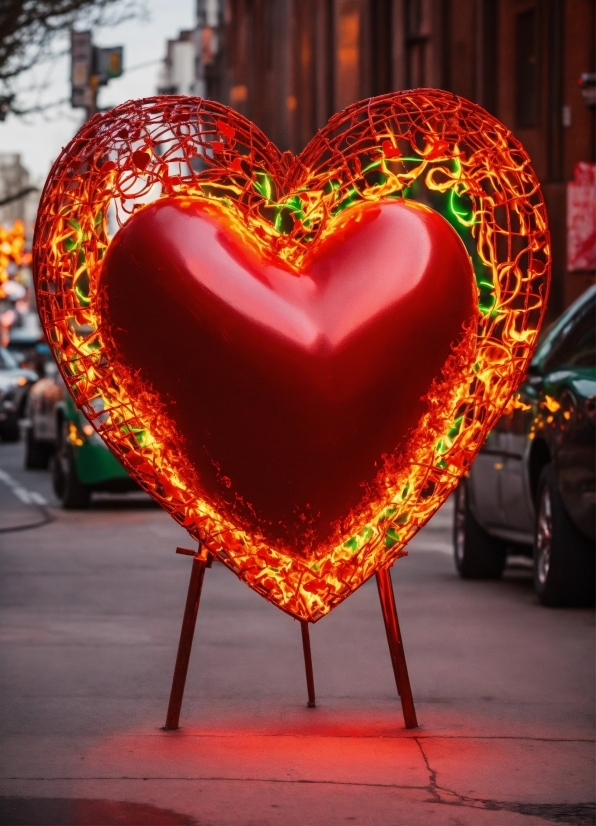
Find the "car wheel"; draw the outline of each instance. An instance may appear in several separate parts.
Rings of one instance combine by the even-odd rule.
[[[0,426],[0,436],[3,442],[17,442],[19,439],[19,428],[16,414],[7,419]]]
[[[550,462],[544,468],[539,478],[534,548],[534,585],[540,601],[547,606],[592,606],[595,600],[595,552],[593,543],[576,528],[566,512],[559,491],[555,471]]]
[[[33,428],[30,424],[26,429],[24,466],[26,470],[47,469],[52,453],[52,446],[46,442],[42,442],[36,439],[33,432]]]
[[[507,546],[505,542],[492,536],[481,527],[475,518],[470,508],[466,483],[463,479],[456,490],[453,537],[455,565],[460,576],[465,579],[497,579],[501,577],[506,563],[506,552]]]
[[[79,479],[76,468],[76,459],[73,447],[67,439],[67,424],[64,423],[60,433],[60,443],[57,451],[53,456],[51,465],[53,489],[55,494],[65,509],[85,509],[90,506],[91,498],[91,488],[83,484]]]

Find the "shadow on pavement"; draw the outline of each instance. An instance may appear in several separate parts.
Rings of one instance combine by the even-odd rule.
[[[507,584],[511,588],[515,588],[521,591],[534,592],[533,575],[532,567],[516,562],[508,563],[503,575],[502,582]]]
[[[0,826],[200,826],[196,820],[175,812],[146,804],[96,799],[56,798],[0,797]]]

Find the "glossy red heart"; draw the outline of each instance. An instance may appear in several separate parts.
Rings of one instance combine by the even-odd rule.
[[[426,410],[425,396],[477,312],[474,279],[470,259],[457,233],[437,212],[411,201],[388,201],[351,207],[338,221],[326,241],[313,247],[298,272],[272,252],[251,244],[225,210],[182,197],[153,202],[135,214],[113,238],[100,274],[101,330],[110,360],[120,373],[134,377],[163,405],[196,477],[184,481],[242,528],[282,550],[303,555],[328,541],[350,512],[383,495],[375,487],[385,456],[399,450]]]

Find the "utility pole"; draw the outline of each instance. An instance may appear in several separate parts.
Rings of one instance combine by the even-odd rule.
[[[71,104],[73,108],[84,108],[86,112],[86,120],[92,118],[98,111],[97,100],[99,87],[107,84],[109,80],[121,76],[123,72],[123,46],[104,48],[95,46],[92,41],[92,33],[88,31],[71,31]]]
[[[10,111],[14,95],[5,95],[0,97],[0,121],[5,121],[6,117]]]

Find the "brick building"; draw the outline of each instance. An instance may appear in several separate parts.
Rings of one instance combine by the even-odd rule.
[[[559,312],[595,278],[592,271],[568,272],[566,213],[567,183],[573,179],[576,162],[594,162],[594,109],[587,105],[577,79],[594,71],[594,0],[228,0],[220,5],[220,52],[210,57],[212,83],[207,85],[207,93],[239,110],[257,123],[280,148],[298,152],[333,113],[359,99],[394,90],[430,86],[446,89],[479,103],[508,125],[528,150],[548,204],[553,243],[554,279],[550,305],[551,314]]]

